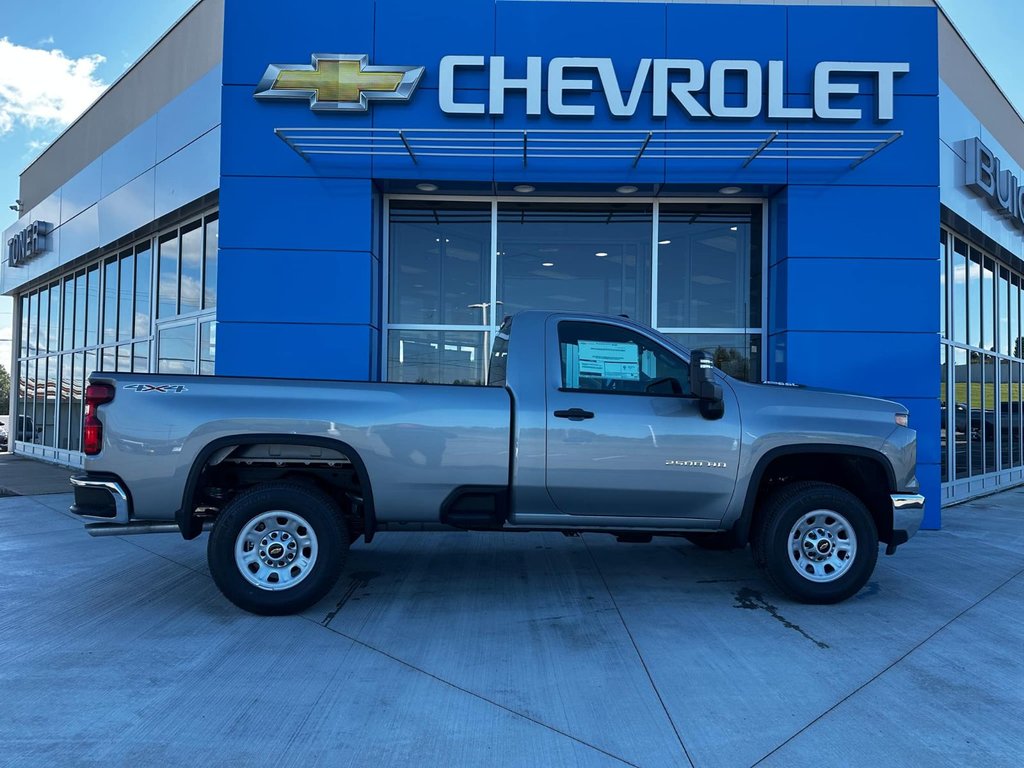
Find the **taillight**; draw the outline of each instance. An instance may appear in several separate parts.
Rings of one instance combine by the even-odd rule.
[[[83,450],[86,455],[95,455],[101,452],[102,444],[102,424],[96,414],[97,406],[110,402],[114,399],[115,391],[114,387],[108,384],[99,383],[95,384],[91,383],[86,387],[85,400],[85,410],[83,428]]]

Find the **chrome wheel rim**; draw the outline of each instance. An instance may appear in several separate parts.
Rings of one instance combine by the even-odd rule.
[[[281,510],[272,510],[254,517],[241,530],[236,540],[234,552],[236,565],[243,576],[250,584],[267,591],[278,591],[292,588],[304,580],[312,570],[316,562],[318,549],[316,536],[311,526],[303,517],[293,512]]]
[[[853,527],[844,516],[832,510],[821,509],[803,514],[794,525],[789,533],[788,546],[790,562],[802,577],[812,582],[825,583],[834,581],[844,575],[851,567],[857,553],[857,540]]]

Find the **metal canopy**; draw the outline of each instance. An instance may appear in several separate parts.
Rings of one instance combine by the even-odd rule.
[[[648,160],[735,160],[744,168],[753,161],[776,160],[799,161],[805,160],[846,162],[852,169],[900,138],[904,131],[864,130],[715,129],[701,130],[636,130],[464,129],[323,127],[315,128],[277,128],[274,133],[307,161],[326,156],[393,156],[409,158],[413,164],[426,157],[453,158],[503,158],[519,160],[526,167],[533,160],[556,159],[583,160],[621,160],[635,167]]]

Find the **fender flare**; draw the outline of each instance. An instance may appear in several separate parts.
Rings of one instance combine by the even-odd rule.
[[[754,512],[754,507],[765,472],[771,463],[782,456],[802,454],[835,454],[858,457],[868,459],[880,465],[885,472],[889,493],[896,493],[896,482],[895,473],[887,457],[880,450],[841,444],[815,444],[811,445],[799,445],[781,446],[768,451],[758,459],[747,486],[743,508],[740,516],[732,528],[733,534],[737,542],[748,543]]]
[[[180,507],[175,513],[175,520],[184,539],[190,540],[199,536],[202,531],[202,522],[192,514],[191,503],[197,489],[202,470],[215,452],[226,447],[270,443],[292,445],[308,445],[342,451],[349,460],[359,479],[363,494],[365,541],[371,541],[376,529],[376,517],[369,475],[362,459],[352,446],[342,441],[330,438],[315,436],[249,433],[241,435],[220,437],[208,443],[200,450],[192,464],[184,488]]]

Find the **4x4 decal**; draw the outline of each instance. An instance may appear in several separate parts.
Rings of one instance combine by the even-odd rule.
[[[141,384],[133,384],[131,385],[125,385],[122,389],[129,390],[133,390],[137,392],[158,392],[167,393],[165,392],[179,393],[186,392],[187,388],[182,385],[163,385]]]

